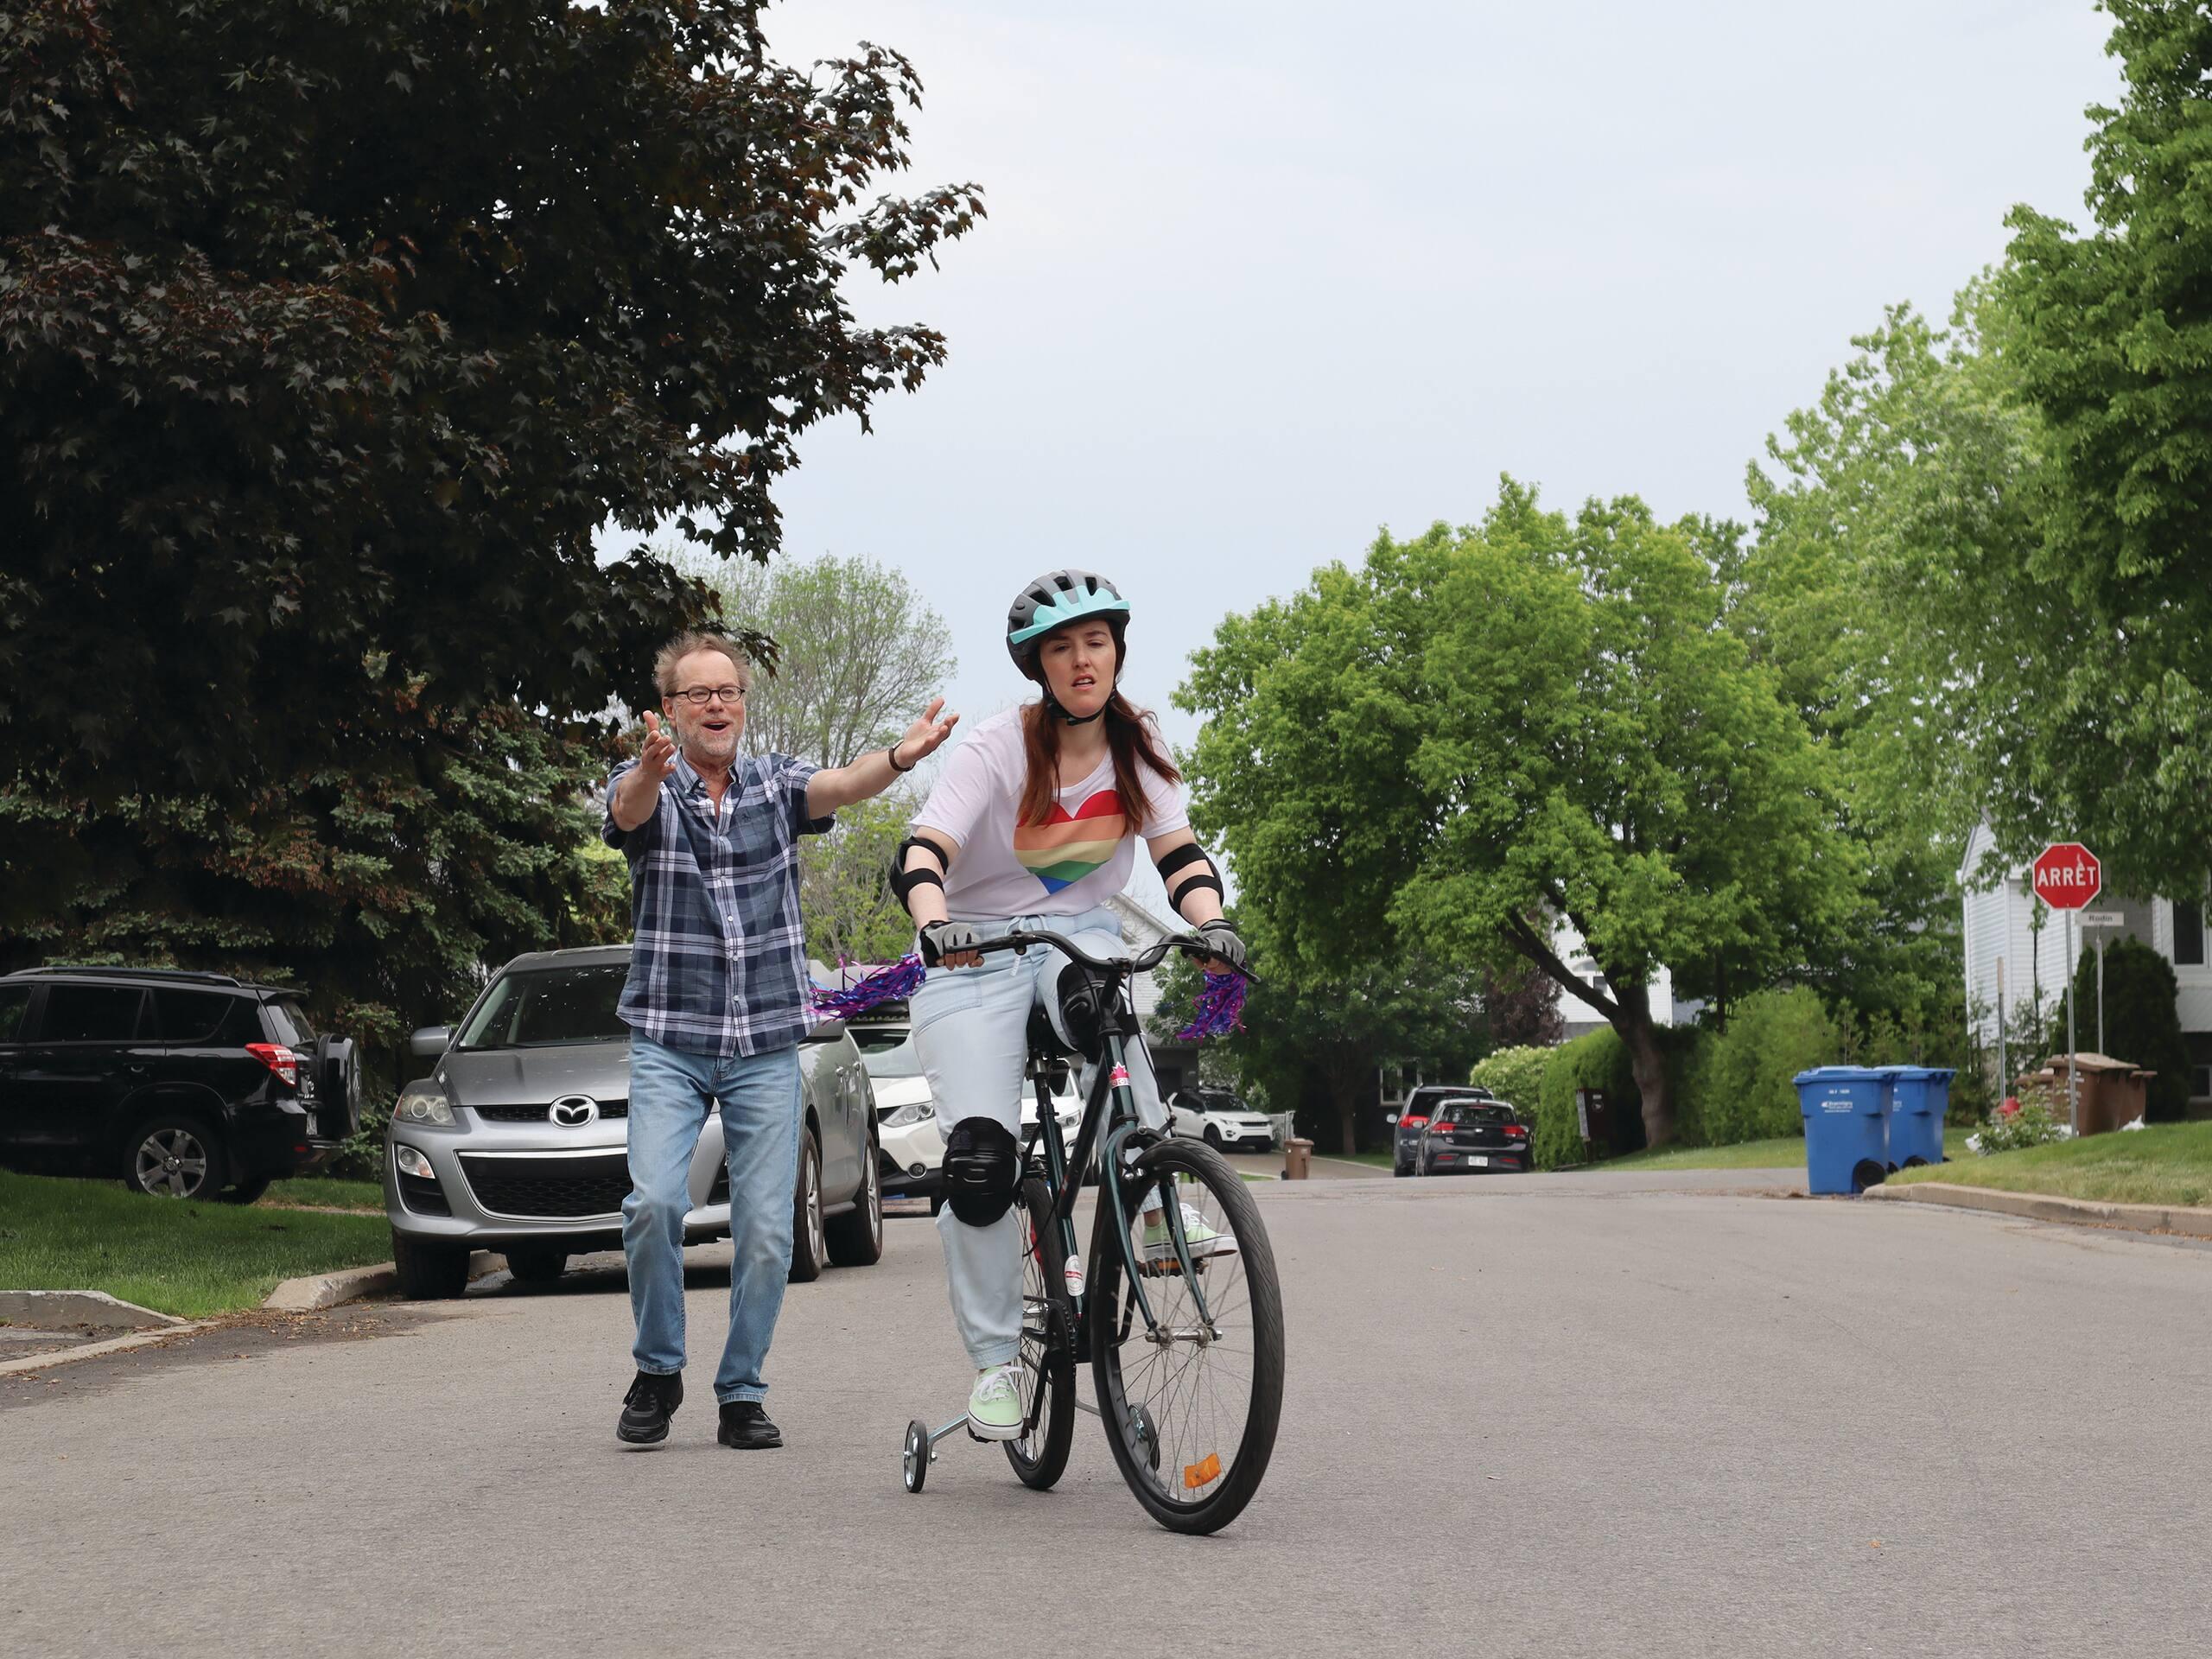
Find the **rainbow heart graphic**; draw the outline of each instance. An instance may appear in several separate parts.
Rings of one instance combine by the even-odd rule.
[[[1016,860],[1039,879],[1048,893],[1057,893],[1106,864],[1128,831],[1116,794],[1109,788],[1090,795],[1072,814],[1056,802],[1046,823],[1017,827],[1013,839]]]

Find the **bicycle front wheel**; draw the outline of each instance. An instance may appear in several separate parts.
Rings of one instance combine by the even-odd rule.
[[[1279,1421],[1284,1369],[1284,1331],[1276,1268],[1258,1209],[1244,1183],[1217,1152],[1188,1141],[1167,1141],[1147,1149],[1123,1190],[1132,1211],[1119,1223],[1128,1230],[1150,1319],[1141,1313],[1110,1214],[1102,1213],[1091,1241],[1087,1313],[1095,1384],[1110,1448],[1127,1483],[1147,1511],[1170,1530],[1200,1534],[1216,1532],[1242,1512],[1256,1491],[1270,1459]],[[1196,1282],[1186,1277],[1169,1237],[1169,1205],[1182,1219]]]
[[[1065,1255],[1062,1236],[1045,1182],[1033,1178],[1023,1182],[1018,1211],[1026,1230],[1019,1385],[1026,1423],[1035,1417],[1028,1433],[1002,1445],[1016,1476],[1027,1485],[1038,1491],[1050,1489],[1064,1472],[1071,1450],[1075,1413],[1073,1319],[1065,1279]]]

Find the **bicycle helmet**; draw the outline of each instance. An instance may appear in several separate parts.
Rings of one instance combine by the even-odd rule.
[[[1131,607],[1111,582],[1093,572],[1065,568],[1039,576],[1024,587],[1008,611],[1007,644],[1011,658],[1024,677],[1044,683],[1037,661],[1039,640],[1055,629],[1086,617],[1100,617],[1113,629],[1118,658],[1123,647],[1123,633]]]

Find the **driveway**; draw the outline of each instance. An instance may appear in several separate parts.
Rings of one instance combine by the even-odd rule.
[[[697,1354],[671,1444],[645,1453],[619,1448],[611,1428],[627,1375],[628,1308],[613,1268],[592,1268],[545,1294],[489,1283],[463,1303],[257,1325],[0,1389],[0,1605],[11,1650],[30,1653],[639,1653],[725,1646],[741,1652],[969,1654],[1037,1641],[1246,1653],[2196,1655],[2203,1651],[2202,1522],[2212,1487],[2212,1249],[1961,1213],[1712,1192],[1352,1179],[1255,1185],[1287,1280],[1291,1376],[1275,1465],[1247,1516],[1214,1540],[1178,1539],[1150,1525],[1125,1491],[1089,1417],[1059,1491],[1027,1493],[994,1450],[950,1440],[923,1497],[900,1489],[898,1440],[909,1416],[950,1416],[966,1390],[930,1224],[898,1221],[883,1264],[792,1287],[770,1373],[787,1451],[741,1455],[715,1446],[709,1377],[727,1278],[699,1251],[690,1301]]]

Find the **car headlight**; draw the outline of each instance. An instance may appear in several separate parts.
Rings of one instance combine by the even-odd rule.
[[[395,1147],[395,1161],[401,1173],[422,1179],[435,1179],[435,1173],[428,1160],[419,1149],[403,1143]]]
[[[452,1105],[445,1095],[434,1086],[417,1087],[411,1085],[402,1092],[394,1107],[393,1121],[415,1125],[454,1128],[456,1121]]]
[[[884,1121],[885,1127],[905,1127],[932,1118],[934,1115],[933,1104],[928,1100],[908,1103],[894,1109]]]

